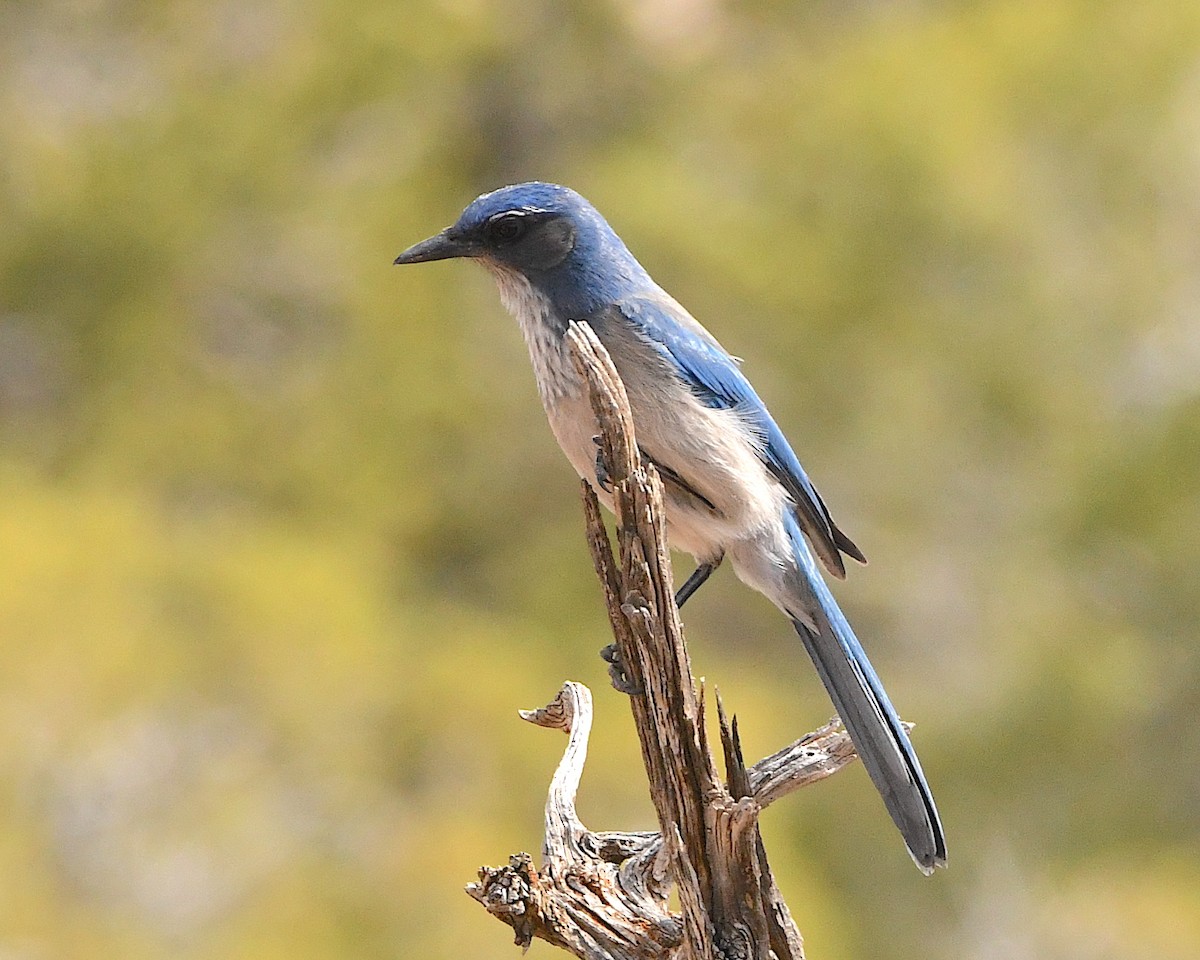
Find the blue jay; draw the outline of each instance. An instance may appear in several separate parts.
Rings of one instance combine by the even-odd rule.
[[[530,354],[538,388],[552,431],[569,461],[611,510],[612,503],[603,469],[597,470],[596,424],[583,383],[572,362],[564,337],[569,321],[586,320],[607,349],[627,389],[640,448],[662,477],[670,544],[696,558],[698,568],[678,592],[681,605],[727,557],[741,581],[768,597],[793,623],[913,859],[926,875],[946,862],[945,840],[936,807],[911,742],[873,667],[818,570],[815,555],[831,576],[845,578],[843,555],[866,562],[858,547],[838,528],[781,431],[732,356],[680,304],[656,284],[597,210],[576,192],[556,184],[531,182],[502,188],[473,200],[452,226],[400,254],[396,265],[463,257],[478,260],[495,277],[503,303],[519,324]]]

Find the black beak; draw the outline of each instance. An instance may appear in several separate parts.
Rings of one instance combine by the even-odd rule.
[[[416,244],[406,250],[395,259],[394,264],[408,264],[471,256],[473,252],[470,244],[452,236],[446,230],[432,237]]]

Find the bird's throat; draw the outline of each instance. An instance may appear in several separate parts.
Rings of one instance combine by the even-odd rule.
[[[581,382],[565,343],[566,319],[558,315],[549,299],[532,285],[522,273],[483,259],[484,264],[496,280],[501,300],[507,310],[517,321],[527,345],[537,384],[544,405],[548,406],[579,393]]]

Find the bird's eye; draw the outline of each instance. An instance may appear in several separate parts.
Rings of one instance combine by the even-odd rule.
[[[487,229],[488,238],[492,241],[499,244],[508,244],[516,241],[524,234],[526,227],[526,221],[524,217],[513,213],[507,213],[498,216],[489,221]]]

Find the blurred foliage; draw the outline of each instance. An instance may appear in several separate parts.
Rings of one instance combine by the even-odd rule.
[[[597,689],[599,714],[581,812],[598,829],[651,825],[628,717],[595,656],[607,633],[586,553],[574,479],[545,428],[520,341],[483,273],[461,263],[394,270],[392,256],[447,223],[477,193],[520,178],[565,181],[593,199],[652,272],[741,356],[845,527],[873,559],[838,590],[915,733],[949,831],[951,868],[930,881],[918,876],[859,769],[771,808],[764,823],[772,859],[815,960],[886,957],[1178,960],[1200,956],[1200,481],[1200,7],[1192,0],[984,0],[969,2],[425,0],[7,1],[0,14],[0,771],[0,954],[7,958],[513,957],[505,931],[459,890],[479,865],[540,844],[541,801],[562,742],[515,719],[573,677]],[[783,620],[724,571],[688,608],[697,669],[719,685],[756,757],[824,720],[830,709]]]

